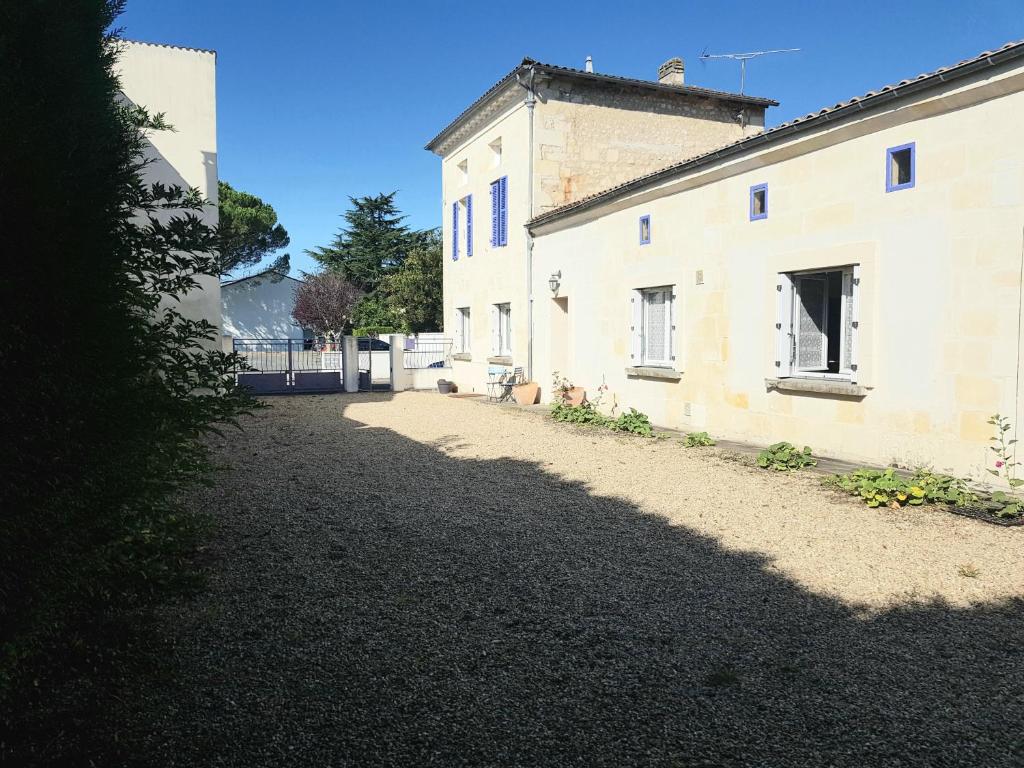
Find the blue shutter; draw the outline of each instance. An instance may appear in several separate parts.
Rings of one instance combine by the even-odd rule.
[[[500,182],[497,181],[492,183],[490,187],[491,201],[491,236],[490,243],[493,248],[499,245]]]
[[[453,260],[458,260],[458,203],[457,201],[452,204],[452,256]]]
[[[473,256],[473,222],[472,195],[469,195],[465,198],[466,202],[466,253],[467,257]]]
[[[499,194],[500,199],[499,208],[499,245],[503,246],[507,245],[507,231],[508,227],[507,210],[507,175],[499,180],[500,189]]]

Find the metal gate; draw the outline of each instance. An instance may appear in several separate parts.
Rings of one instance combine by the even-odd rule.
[[[247,370],[240,369],[236,371],[236,378],[239,384],[248,388],[254,394],[322,393],[343,391],[343,353],[341,343],[317,343],[312,340],[294,339],[233,339],[233,350],[249,365]]]
[[[390,344],[376,337],[357,337],[358,359],[358,388],[360,392],[387,391],[391,390],[391,359]]]

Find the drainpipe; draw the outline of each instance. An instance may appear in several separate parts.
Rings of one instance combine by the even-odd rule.
[[[534,117],[536,98],[534,85],[536,74],[535,65],[529,65],[527,79],[517,73],[517,83],[526,90],[525,103],[528,116],[528,173],[527,177],[528,207],[527,221],[533,216],[534,202]],[[527,355],[526,378],[528,382],[533,380],[534,311],[533,284],[533,238],[528,226],[524,223],[526,242],[527,319],[528,323],[527,334]]]

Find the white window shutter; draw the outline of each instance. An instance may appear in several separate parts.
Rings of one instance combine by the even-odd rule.
[[[643,365],[642,344],[642,328],[643,296],[640,290],[632,290],[630,296],[630,365],[639,366]]]
[[[793,295],[793,284],[789,275],[779,273],[776,285],[777,297],[777,314],[775,327],[776,343],[776,350],[774,368],[774,376],[779,377],[787,377],[792,375],[792,355],[794,339],[794,332],[792,319]]]
[[[490,305],[490,312],[491,348],[491,355],[496,355],[500,354],[500,315],[499,308],[495,305]]]
[[[859,367],[858,363],[860,320],[860,291],[861,269],[859,265],[854,265],[852,269],[852,300],[851,319],[850,354],[851,382],[857,382],[859,377]]]
[[[668,334],[669,338],[668,349],[669,362],[673,363],[673,367],[678,369],[677,359],[678,353],[678,337],[676,325],[678,316],[677,297],[675,286],[671,286],[668,290],[669,297],[668,320]]]
[[[454,347],[456,352],[462,352],[465,350],[463,332],[462,326],[463,314],[460,310],[456,310],[454,317]]]
[[[506,310],[506,337],[505,342],[506,346],[506,350],[511,356],[513,347],[512,334],[511,309],[510,304]]]

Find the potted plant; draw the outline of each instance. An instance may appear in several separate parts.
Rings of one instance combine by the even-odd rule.
[[[561,376],[556,370],[553,374],[553,392],[558,399],[564,404],[570,406],[575,406],[582,405],[586,398],[585,388],[574,386],[566,377]]]
[[[530,381],[513,385],[512,390],[512,394],[516,403],[520,405],[533,405],[539,401],[540,388],[538,383]]]

